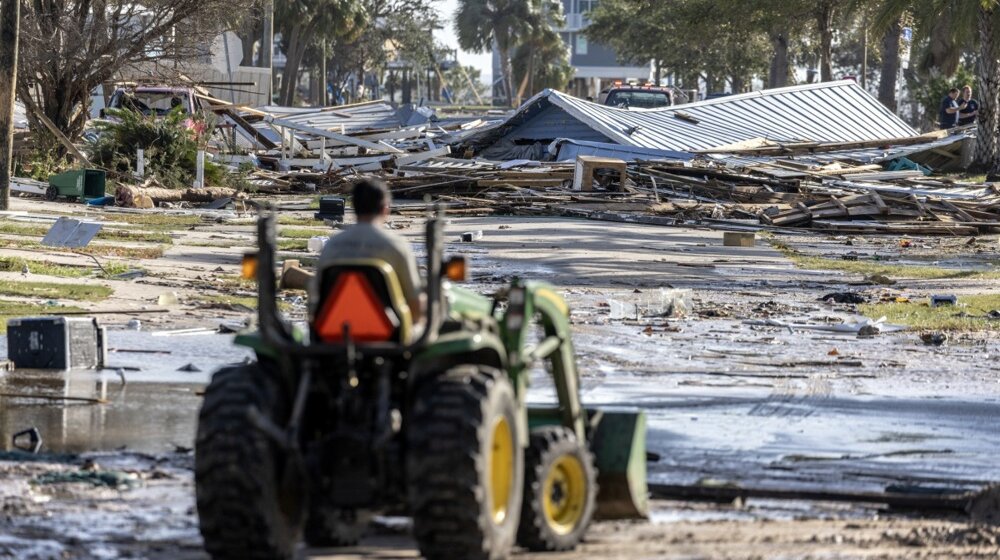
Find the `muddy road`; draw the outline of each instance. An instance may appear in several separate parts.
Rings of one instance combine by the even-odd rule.
[[[698,481],[759,487],[882,492],[889,486],[956,491],[981,488],[1000,479],[1000,342],[989,336],[959,336],[943,346],[925,346],[915,333],[906,331],[863,337],[813,328],[860,320],[856,306],[820,301],[829,292],[857,291],[877,298],[889,292],[915,298],[942,292],[993,290],[986,280],[903,280],[890,287],[862,283],[861,275],[800,269],[761,239],[754,248],[722,247],[721,232],[605,223],[571,219],[469,218],[452,220],[447,229],[448,250],[472,257],[474,288],[488,293],[514,276],[546,280],[558,286],[572,307],[586,405],[643,408],[649,415],[650,480],[689,485]],[[229,334],[177,335],[175,330],[244,320],[253,314],[236,306],[186,305],[191,283],[235,273],[241,246],[252,244],[252,225],[219,224],[176,235],[202,240],[238,240],[228,247],[175,246],[162,258],[145,264],[154,274],[122,287],[105,306],[148,303],[160,293],[178,293],[182,302],[169,313],[144,317],[140,332],[124,330],[129,316],[111,316],[111,371],[70,373],[13,372],[0,375],[0,392],[15,395],[31,393],[105,399],[109,404],[57,403],[22,397],[0,397],[0,445],[9,450],[13,433],[34,425],[44,437],[43,454],[31,462],[21,455],[0,455],[0,558],[203,558],[194,510],[190,452],[201,389],[217,366],[246,359],[247,353],[232,346]],[[1000,554],[996,525],[970,523],[965,517],[925,517],[886,511],[878,506],[751,500],[733,506],[655,500],[651,523],[597,523],[582,551],[553,558],[987,558]],[[405,519],[379,519],[362,548],[337,558],[415,558]],[[824,252],[840,245],[828,239],[797,237],[780,240],[804,251]],[[545,371],[535,371],[530,399],[540,403],[554,399]],[[685,289],[690,313],[680,318],[658,316],[677,293]],[[403,218],[395,221],[399,232],[419,242],[420,223]],[[458,242],[459,233],[482,229],[484,238],[472,244]],[[303,551],[307,557],[332,558],[332,551]],[[302,303],[291,298],[287,308],[301,317]],[[765,323],[770,320],[800,325],[794,328]]]

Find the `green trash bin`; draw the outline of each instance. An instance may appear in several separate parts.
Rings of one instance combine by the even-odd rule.
[[[49,186],[46,191],[46,199],[54,200],[61,196],[72,200],[100,198],[106,196],[105,188],[106,184],[106,171],[95,169],[81,169],[49,176]]]

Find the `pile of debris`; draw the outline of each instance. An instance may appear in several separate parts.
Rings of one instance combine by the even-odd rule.
[[[600,106],[547,89],[501,120],[487,114],[439,118],[429,108],[396,107],[380,101],[325,108],[247,107],[219,100],[194,87],[199,105],[220,118],[210,150],[218,162],[245,173],[255,193],[270,195],[305,193],[345,194],[359,177],[372,176],[384,180],[398,198],[436,197],[455,213],[583,216],[662,224],[705,223],[734,229],[805,228],[834,232],[968,235],[996,230],[1000,224],[1000,194],[993,185],[972,185],[929,176],[931,170],[961,168],[975,139],[971,127],[920,135],[851,80],[782,88],[651,110],[630,110]],[[173,194],[157,191],[149,182],[120,187],[116,202],[130,207],[149,198],[155,204],[172,201],[205,202],[235,193],[190,190]]]

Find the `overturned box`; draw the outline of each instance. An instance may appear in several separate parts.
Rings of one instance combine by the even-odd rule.
[[[43,317],[10,319],[7,323],[8,358],[19,368],[50,369],[66,370],[70,369],[103,367],[106,355],[105,330],[92,318]]]

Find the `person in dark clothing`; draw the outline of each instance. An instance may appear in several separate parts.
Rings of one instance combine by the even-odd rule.
[[[966,104],[965,108],[960,109],[957,124],[960,126],[971,124],[975,122],[978,114],[979,105],[978,101],[972,98],[972,89],[970,85],[966,85],[962,89],[960,100]]]
[[[966,107],[965,102],[960,103],[957,99],[960,93],[958,88],[951,88],[947,96],[942,99],[939,115],[939,125],[941,129],[947,129],[955,127],[958,121],[958,115],[960,110]]]

